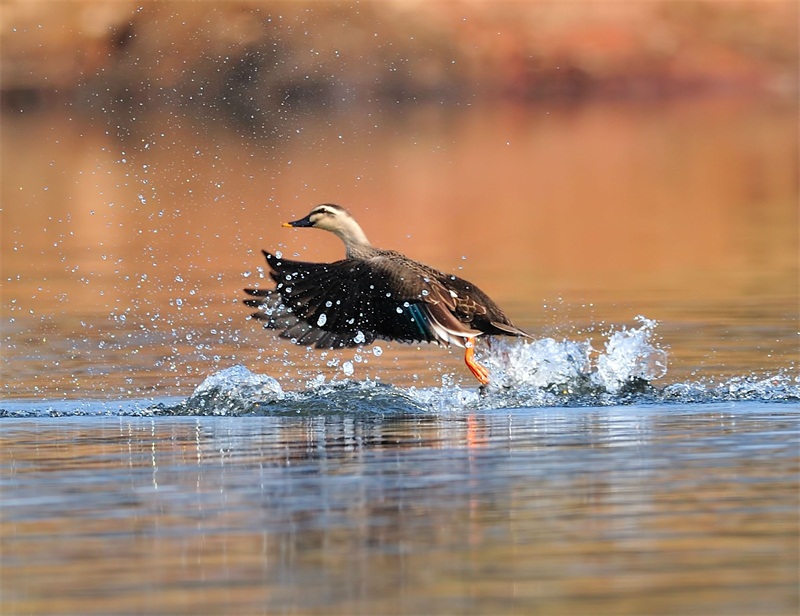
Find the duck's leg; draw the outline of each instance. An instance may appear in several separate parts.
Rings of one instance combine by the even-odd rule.
[[[465,343],[465,362],[467,366],[480,383],[485,386],[489,384],[489,373],[487,369],[476,361],[474,357],[474,338],[468,338]]]

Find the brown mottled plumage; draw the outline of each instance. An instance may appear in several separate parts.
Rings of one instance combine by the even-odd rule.
[[[293,227],[315,227],[333,232],[345,243],[346,258],[332,263],[312,263],[288,260],[264,251],[272,279],[278,284],[273,290],[245,289],[254,299],[244,300],[245,305],[260,309],[251,316],[262,321],[266,327],[282,331],[280,335],[297,344],[328,348],[350,347],[370,343],[379,338],[404,342],[433,342],[466,347],[465,362],[481,384],[488,384],[488,371],[474,360],[474,339],[481,334],[493,335],[530,336],[516,327],[493,301],[472,283],[453,275],[443,273],[394,251],[372,247],[362,229],[344,208],[331,203],[316,206],[305,218],[283,225]]]

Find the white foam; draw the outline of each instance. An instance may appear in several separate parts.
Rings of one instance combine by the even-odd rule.
[[[484,346],[481,360],[491,371],[492,384],[501,387],[526,387],[543,388],[556,386],[570,390],[579,390],[588,387],[600,388],[610,393],[616,393],[627,383],[636,378],[649,381],[664,376],[667,369],[667,353],[653,342],[653,331],[658,323],[643,317],[636,317],[642,324],[637,328],[623,328],[609,332],[603,351],[595,351],[590,340],[577,341],[562,339],[545,338],[527,342],[518,340],[496,339]]]
[[[595,382],[611,393],[616,393],[627,382],[634,378],[640,378],[648,381],[665,376],[667,369],[667,355],[665,351],[655,346],[651,341],[652,335],[657,323],[642,316],[636,317],[643,325],[637,329],[628,329],[624,327],[619,331],[611,332],[605,344],[605,351],[599,355],[596,361],[596,370],[593,375]]]
[[[279,399],[283,397],[284,393],[278,381],[271,376],[260,374],[255,374],[242,365],[236,365],[211,375],[198,385],[190,398],[197,398],[211,394],[225,397],[242,401],[256,401],[268,399]]]

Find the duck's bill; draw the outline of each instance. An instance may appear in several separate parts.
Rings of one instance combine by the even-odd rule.
[[[309,216],[303,218],[296,221],[282,223],[282,227],[309,227],[313,226]]]

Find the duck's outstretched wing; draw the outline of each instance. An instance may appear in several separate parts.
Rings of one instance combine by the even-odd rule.
[[[434,342],[463,344],[464,337],[481,333],[458,319],[454,314],[456,299],[437,279],[438,272],[424,270],[422,274],[394,253],[380,252],[368,259],[346,259],[332,263],[310,263],[284,259],[263,251],[277,287],[271,291],[248,289],[244,290],[257,299],[244,300],[246,305],[260,309],[252,316],[263,321],[267,327],[282,331],[281,336],[300,344],[329,348],[347,347],[370,343],[378,338],[407,342]]]

